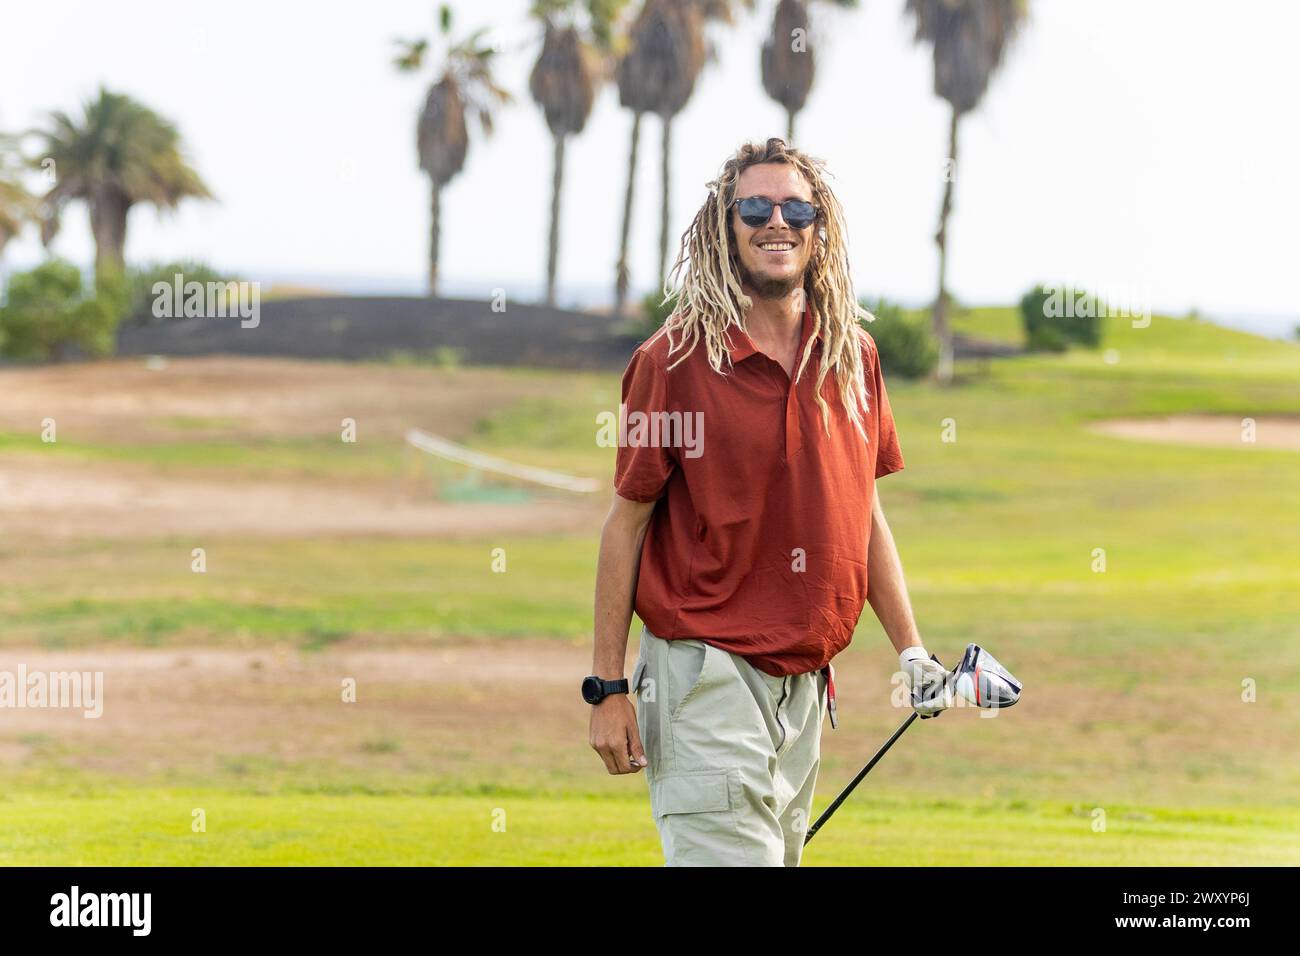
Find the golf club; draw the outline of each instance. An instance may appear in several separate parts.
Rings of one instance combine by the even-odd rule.
[[[975,706],[987,709],[999,709],[1012,706],[1019,700],[1022,688],[1020,682],[988,652],[978,645],[971,642],[967,647],[960,663],[949,675],[947,680],[953,692]],[[804,842],[805,846],[892,746],[919,716],[915,709],[807,831]],[[939,663],[937,656],[931,654],[931,660]]]

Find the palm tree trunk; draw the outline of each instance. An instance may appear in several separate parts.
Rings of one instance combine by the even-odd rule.
[[[438,288],[438,270],[440,227],[440,197],[441,185],[435,181],[431,180],[431,211],[430,244],[428,271],[428,297],[436,297]]]
[[[949,161],[936,241],[939,249],[939,289],[933,311],[933,321],[934,331],[939,344],[939,355],[937,373],[939,381],[943,384],[951,383],[953,375],[953,343],[948,314],[948,298],[946,286],[947,254],[947,226],[952,207],[953,188],[957,167],[958,131],[959,114],[953,109],[950,122]]]
[[[662,193],[661,206],[659,283],[660,289],[664,286],[668,271],[668,264],[670,209],[670,181],[671,129],[672,121],[670,117],[664,117],[662,125],[661,158],[661,177]]]
[[[92,231],[96,247],[95,268],[97,275],[105,269],[121,271],[125,268],[124,251],[129,203],[122,197],[107,191],[101,191],[90,204],[90,214]]]
[[[624,314],[629,282],[629,271],[627,263],[634,190],[642,113],[636,111],[632,128],[627,185],[625,195],[621,232],[619,257],[616,268],[615,317],[622,318]]]
[[[546,304],[553,308],[556,304],[556,282],[558,262],[559,229],[560,211],[566,135],[562,133],[554,134],[554,160],[547,272],[547,281]]]

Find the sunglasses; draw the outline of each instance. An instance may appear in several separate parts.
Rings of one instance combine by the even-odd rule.
[[[777,204],[766,198],[760,196],[736,200],[734,204],[739,207],[739,212],[742,222],[751,227],[759,227],[768,223],[775,205],[780,206],[784,223],[797,230],[802,230],[808,227],[816,220],[817,207],[806,201],[795,199],[789,199]]]

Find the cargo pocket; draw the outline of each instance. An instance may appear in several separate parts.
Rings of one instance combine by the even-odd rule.
[[[741,785],[737,771],[709,771],[669,773],[655,781],[651,791],[652,808],[665,850],[665,864],[671,866],[746,866],[754,864],[753,854],[741,836],[737,809]]]
[[[732,807],[729,786],[729,774],[725,771],[677,772],[662,776],[656,780],[651,793],[652,811],[656,817],[674,814],[687,814],[730,811]]]

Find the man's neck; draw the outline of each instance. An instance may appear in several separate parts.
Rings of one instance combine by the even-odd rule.
[[[779,347],[789,345],[797,347],[801,336],[805,297],[803,288],[797,288],[781,298],[759,298],[747,289],[752,304],[745,317],[746,331],[755,342]]]
[[[759,298],[746,288],[753,304],[745,316],[746,332],[756,347],[782,366],[788,375],[792,375],[798,349],[802,334],[802,320],[806,295],[801,287],[780,298]]]

